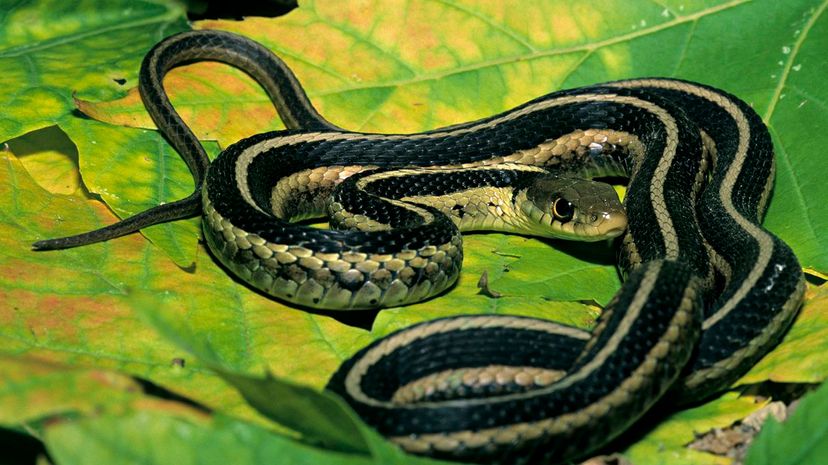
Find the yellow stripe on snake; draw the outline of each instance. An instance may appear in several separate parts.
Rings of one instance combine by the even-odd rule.
[[[198,188],[189,198],[149,210],[104,229],[72,237],[37,242],[35,249],[65,248],[111,239],[155,223],[203,213],[204,236],[215,257],[246,282],[280,300],[312,308],[375,308],[412,303],[446,291],[457,279],[462,259],[461,230],[498,230],[530,235],[596,240],[621,235],[619,268],[626,279],[590,333],[539,319],[497,315],[449,317],[416,325],[378,340],[346,361],[329,382],[328,389],[343,397],[364,420],[407,451],[441,458],[486,463],[559,463],[586,455],[626,430],[658,400],[675,404],[702,400],[727,388],[778,342],[794,318],[802,300],[805,280],[791,248],[760,225],[773,185],[774,165],[770,135],[758,115],[740,99],[705,85],[665,78],[634,79],[554,92],[489,118],[417,134],[369,134],[346,131],[329,123],[314,110],[297,80],[281,60],[257,43],[225,32],[199,31],[168,37],[147,54],[140,75],[140,93],[153,119],[190,167]],[[170,104],[161,82],[166,72],[182,63],[207,60],[223,61],[247,72],[265,88],[289,130],[254,135],[229,147],[210,163],[201,145]],[[609,186],[580,179],[618,175],[629,179],[623,212]],[[320,215],[328,215],[335,230],[310,228],[294,221]]]

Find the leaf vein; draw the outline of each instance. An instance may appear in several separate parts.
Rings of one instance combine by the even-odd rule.
[[[781,95],[799,52],[801,47],[804,43],[811,29],[828,6],[828,0],[825,0],[814,12],[808,20],[793,45],[789,54],[778,83],[773,93],[767,109],[762,119],[768,123],[773,114],[777,104],[780,99]]]
[[[691,42],[694,36],[694,34],[698,25],[698,20],[691,21],[691,26],[687,34],[686,40],[683,45],[674,69],[673,74],[678,74],[678,71],[686,60],[688,50]]]
[[[341,353],[330,341],[325,335],[322,329],[316,320],[316,316],[306,312],[305,317],[311,325],[311,329],[321,342],[324,343],[339,360],[344,360],[346,357],[346,355]]]
[[[437,2],[461,12],[471,17],[478,19],[492,28],[502,33],[506,36],[512,39],[531,52],[535,52],[538,50],[515,30],[506,26],[496,22],[491,18],[476,11],[469,9],[449,0],[435,0]]]
[[[799,205],[804,213],[804,225],[811,238],[816,242],[819,237],[815,228],[813,218],[811,214],[811,210],[803,194],[804,190],[801,185],[798,176],[790,176],[792,185],[792,190]],[[779,147],[779,152],[776,157],[777,163],[784,163],[790,173],[795,173],[789,158],[788,152],[785,148],[784,144],[780,142]],[[780,141],[778,134],[773,135]],[[771,128],[772,131],[776,132]]]
[[[396,54],[383,48],[374,41],[362,35],[357,31],[349,27],[342,23],[338,23],[330,22],[329,25],[355,40],[356,41],[367,45],[392,61],[397,63],[397,64],[411,75],[415,75],[417,74],[416,70]]]
[[[156,24],[165,24],[180,17],[182,13],[177,9],[171,9],[165,14],[119,23],[69,35],[62,36],[54,39],[32,42],[32,44],[13,47],[0,52],[0,58],[24,56],[36,52],[59,46],[68,45],[91,37],[102,36],[115,31],[128,29]]]
[[[524,54],[510,55],[457,67],[447,70],[417,74],[413,77],[403,79],[391,80],[381,83],[373,83],[313,93],[317,96],[333,95],[349,91],[391,87],[399,87],[429,81],[439,80],[462,73],[523,61],[533,60],[579,52],[590,52],[605,47],[628,41],[697,20],[703,17],[740,6],[752,0],[735,0],[730,2],[699,11],[693,14],[677,18],[657,25],[603,40],[585,44]]]

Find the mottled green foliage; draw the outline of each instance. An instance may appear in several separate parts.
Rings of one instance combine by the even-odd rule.
[[[188,170],[153,127],[133,89],[142,55],[163,36],[188,28],[179,4],[164,1],[26,0],[0,5],[0,141],[10,141],[0,160],[0,366],[0,425],[44,428],[43,437],[57,463],[183,463],[266,462],[277,456],[293,463],[414,463],[365,428],[340,403],[317,392],[342,361],[375,338],[418,321],[458,313],[505,313],[544,317],[588,328],[619,283],[612,250],[495,234],[467,236],[464,269],[459,285],[441,297],[413,306],[380,312],[370,330],[349,326],[331,317],[286,307],[233,280],[197,242],[199,219],[150,228],[138,235],[75,250],[34,254],[29,247],[34,240],[96,228],[156,204],[185,196],[193,188]],[[688,78],[721,87],[749,101],[769,124],[776,145],[778,177],[766,225],[790,243],[806,268],[828,274],[828,186],[822,180],[822,148],[828,145],[828,84],[825,80],[828,19],[825,0],[687,1],[646,2],[553,0],[540,2],[424,1],[413,6],[388,0],[358,2],[308,1],[284,18],[198,22],[193,27],[233,30],[257,39],[283,56],[302,81],[320,112],[348,130],[411,132],[488,116],[555,89],[627,77],[654,75]],[[199,64],[174,71],[166,82],[177,108],[214,153],[243,136],[280,127],[266,95],[248,78],[221,65]],[[637,463],[729,463],[728,459],[685,449],[695,432],[729,424],[758,407],[752,399],[729,396],[672,416],[635,442],[627,452]],[[803,314],[781,346],[740,382],[817,382],[827,377],[825,286],[811,290]],[[210,415],[174,400],[159,402],[133,376],[210,408]],[[269,406],[267,397],[284,397],[300,407]],[[490,295],[479,291],[476,281],[486,271]],[[320,419],[329,409],[339,409],[334,419]]]
[[[774,419],[770,418],[757,438],[746,459],[746,465],[807,465],[828,462],[828,423],[825,419],[828,414],[828,384],[824,384],[821,388],[801,399],[794,412],[784,423],[780,423]]]

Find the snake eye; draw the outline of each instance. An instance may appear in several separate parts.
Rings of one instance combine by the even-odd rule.
[[[561,222],[565,223],[569,221],[573,218],[574,214],[574,208],[573,204],[564,198],[559,196],[553,203],[552,208],[552,212],[556,219]]]

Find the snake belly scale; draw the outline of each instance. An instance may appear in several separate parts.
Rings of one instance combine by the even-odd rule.
[[[627,227],[621,240],[619,268],[626,279],[590,333],[538,319],[499,315],[456,316],[422,323],[377,340],[345,362],[327,385],[377,430],[408,451],[443,458],[489,463],[559,463],[584,455],[621,433],[661,397],[680,403],[701,400],[728,387],[779,341],[799,309],[805,288],[801,269],[790,248],[760,225],[774,181],[773,151],[768,131],[754,110],[736,97],[705,85],[673,79],[634,79],[551,93],[493,117],[423,133],[402,135],[366,134],[346,131],[326,121],[313,108],[295,77],[279,58],[254,42],[222,31],[196,31],[168,37],[148,53],[141,70],[140,91],[151,116],[191,168],[198,189],[187,199],[155,208],[98,231],[35,243],[37,249],[63,248],[107,240],[155,223],[203,212],[204,235],[215,256],[242,279],[277,298],[309,307],[359,308],[406,304],[446,290],[456,278],[463,255],[459,228],[465,223],[532,234],[539,221],[571,235],[601,230],[610,237],[621,232],[618,222],[574,227],[573,217],[592,217],[568,201],[555,201],[543,212],[528,210],[533,226],[501,219],[474,220],[477,211],[506,212],[531,204],[539,171],[590,177],[608,175],[630,178],[625,201]],[[231,145],[210,164],[198,141],[174,110],[161,85],[165,72],[183,62],[219,60],[242,69],[262,84],[289,130],[259,134]],[[319,230],[290,221],[325,213],[346,230]],[[437,178],[469,181],[446,198],[427,189]],[[467,195],[474,190],[501,192],[477,208]]]

